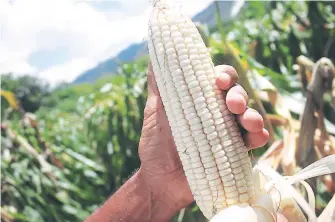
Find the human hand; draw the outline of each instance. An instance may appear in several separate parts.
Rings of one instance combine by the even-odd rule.
[[[149,65],[148,74],[148,97],[144,113],[144,119],[142,133],[139,146],[139,154],[141,161],[140,175],[151,189],[152,198],[164,205],[164,209],[171,211],[171,214],[187,206],[193,201],[193,197],[186,179],[176,148],[164,108],[155,81],[151,65]],[[236,70],[230,66],[223,65],[215,67],[217,75],[216,83],[221,90],[226,91],[226,101],[228,109],[237,116],[238,123],[248,132],[243,136],[247,147],[251,149],[257,148],[265,145],[269,138],[269,132],[264,128],[263,117],[256,111],[247,107],[248,97],[246,91],[240,86],[236,84],[238,77]]]

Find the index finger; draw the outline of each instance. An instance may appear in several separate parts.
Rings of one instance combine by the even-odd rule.
[[[238,74],[235,68],[231,66],[227,65],[219,65],[214,68],[215,69],[216,77],[216,83],[218,87],[222,90],[227,90],[231,88],[238,80]]]

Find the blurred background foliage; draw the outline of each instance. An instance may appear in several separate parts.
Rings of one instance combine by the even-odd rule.
[[[132,63],[120,65],[118,73],[112,76],[106,76],[91,84],[83,84],[77,85],[61,84],[51,91],[49,85],[34,77],[26,76],[16,78],[9,74],[2,75],[1,86],[2,101],[1,106],[1,191],[2,199],[1,208],[2,221],[82,221],[120,187],[134,172],[140,166],[137,150],[142,124],[143,112],[146,100],[146,74],[148,62],[148,55]],[[237,18],[229,22],[221,23],[218,15],[218,26],[210,28],[205,25],[200,26],[205,40],[212,53],[214,64],[231,64],[235,67],[239,65],[244,70],[256,70],[260,76],[271,82],[277,90],[291,94],[296,93],[304,97],[298,73],[293,69],[297,56],[304,55],[314,61],[326,56],[334,62],[335,56],[335,2],[301,1],[270,2],[250,1]],[[194,204],[174,217],[173,221],[204,221],[203,217]],[[334,124],[334,109],[329,100],[324,104],[327,108],[326,117]],[[256,91],[267,88],[258,81],[251,81],[252,89]],[[276,112],[264,104],[267,114]],[[300,112],[291,110],[298,117]],[[276,131],[275,137],[283,136]],[[239,60],[233,58],[237,55]]]

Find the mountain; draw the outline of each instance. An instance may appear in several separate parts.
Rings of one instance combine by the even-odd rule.
[[[216,19],[215,13],[216,13],[215,3],[214,2],[210,4],[209,5],[209,6],[202,11],[195,15],[192,19],[192,21],[207,25],[210,27],[214,26],[217,24]],[[220,9],[220,14],[223,21],[227,21],[231,19],[231,12],[233,7],[235,3],[235,1],[219,1],[217,2]]]
[[[116,57],[109,59],[100,63],[96,66],[86,71],[75,79],[73,83],[76,84],[82,83],[93,82],[99,78],[105,75],[109,75],[116,71],[117,67],[120,62],[126,62],[135,60],[136,58],[140,56],[139,53],[144,51],[143,48],[146,48],[146,43],[140,43],[138,44],[132,44],[127,48],[119,53]],[[143,54],[145,53],[140,53]]]
[[[72,83],[77,84],[86,82],[93,82],[99,78],[105,75],[112,75],[117,69],[119,63],[124,62],[130,62],[135,60],[143,55],[145,55],[148,53],[147,46],[147,41],[142,41],[144,42],[131,44],[131,45],[122,51],[115,57],[106,60],[100,63],[96,66],[86,71],[77,77]],[[213,2],[206,8],[202,11],[195,15],[192,19],[195,22],[203,24],[207,24],[209,26],[216,26],[215,7],[215,3]],[[233,7],[235,3],[234,1],[218,1],[221,16],[224,21],[231,19],[231,12]]]

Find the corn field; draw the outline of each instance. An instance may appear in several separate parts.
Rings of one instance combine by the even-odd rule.
[[[51,92],[37,93],[37,86],[27,84],[27,80],[18,80],[7,74],[2,76],[1,89],[2,100],[1,109],[1,221],[7,222],[20,221],[60,221],[82,221],[97,208],[121,186],[139,168],[138,148],[147,93],[146,88],[146,73],[149,60],[147,55],[132,63],[120,64],[118,72],[103,78],[92,84],[66,85],[58,87]],[[250,153],[255,161],[262,161],[284,175],[293,175],[301,169],[321,158],[335,153],[335,2],[302,1],[266,2],[250,1],[243,9],[238,18],[224,23],[216,12],[217,27],[209,27],[205,24],[199,24],[198,28],[211,53],[215,65],[225,64],[234,66],[239,74],[239,83],[247,90],[250,101],[248,105],[258,110],[264,118],[265,126],[271,134],[270,140],[265,146]],[[335,176],[327,175],[308,181],[316,198],[316,209],[318,216],[331,200],[335,192]],[[194,203],[177,214],[171,221],[206,221]],[[22,88],[30,90],[27,97],[22,96]],[[303,187],[297,187],[303,195],[308,195]]]

